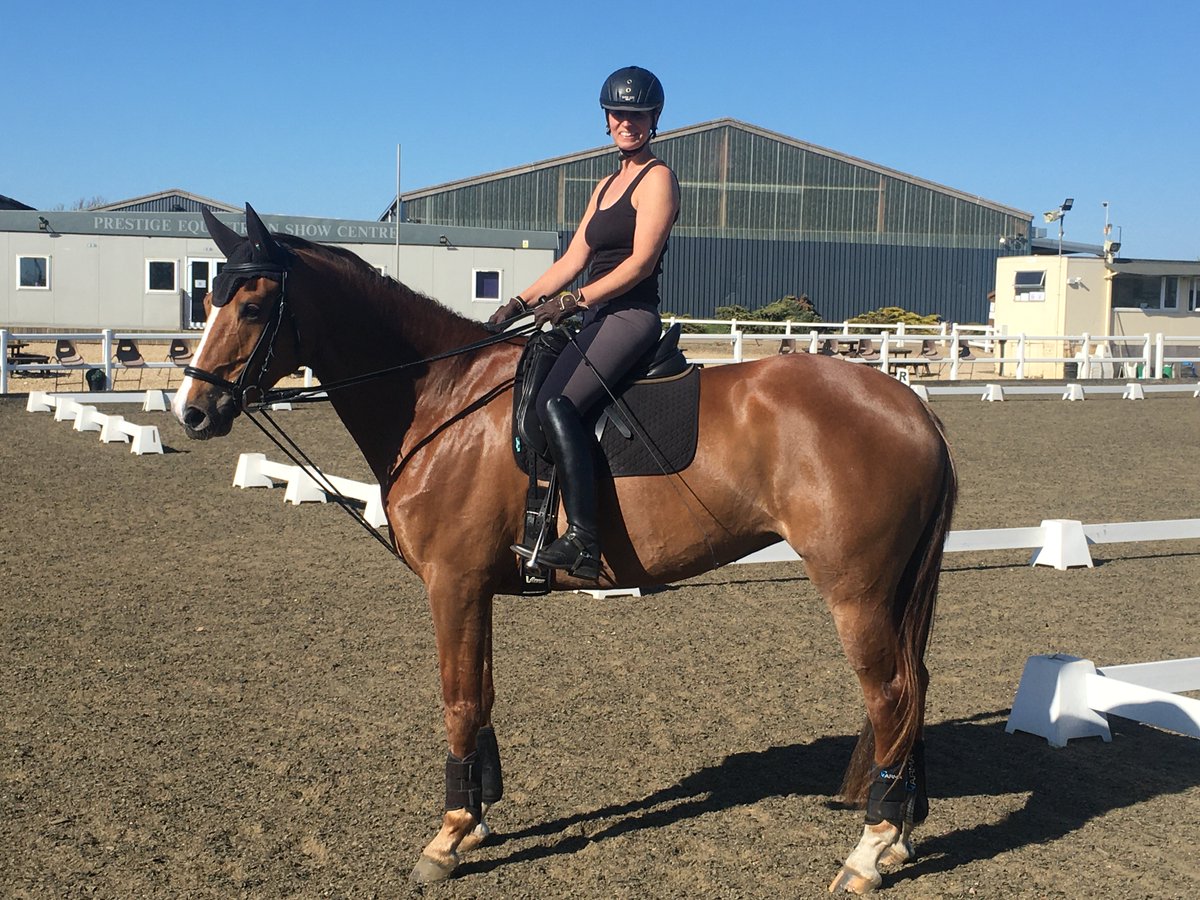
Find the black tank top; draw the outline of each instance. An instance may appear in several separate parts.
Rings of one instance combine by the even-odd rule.
[[[597,208],[586,229],[585,238],[593,253],[587,279],[593,281],[610,272],[632,255],[636,218],[636,211],[631,204],[631,196],[642,179],[651,168],[665,163],[655,158],[632,181],[620,199],[607,209],[599,208],[610,185],[619,173],[614,173],[601,189],[597,202]],[[659,280],[662,270],[662,259],[667,249],[665,245],[650,275],[630,288],[626,293],[609,301],[605,306],[645,305],[656,306],[660,303]]]

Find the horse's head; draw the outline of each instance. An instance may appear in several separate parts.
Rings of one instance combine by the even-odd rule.
[[[203,439],[227,435],[246,402],[256,402],[277,380],[298,367],[298,333],[287,303],[287,276],[294,254],[273,237],[250,205],[246,204],[246,238],[219,221],[206,208],[203,212],[208,231],[227,260],[206,298],[207,318],[202,339],[173,402],[173,410],[190,438]]]

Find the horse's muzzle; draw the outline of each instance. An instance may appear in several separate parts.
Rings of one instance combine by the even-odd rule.
[[[187,404],[179,418],[189,439],[204,440],[225,436],[231,431],[234,420],[240,410],[233,397],[227,393],[220,393],[215,398],[209,397]]]

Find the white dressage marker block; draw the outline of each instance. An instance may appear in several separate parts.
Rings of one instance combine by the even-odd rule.
[[[1082,385],[1075,383],[1067,384],[1067,389],[1062,396],[1062,399],[1072,401],[1081,400],[1085,399],[1084,393]]]
[[[288,479],[284,498],[285,502],[297,505],[306,502],[327,502],[326,492],[322,489],[309,469],[293,466],[291,475]]]
[[[1122,399],[1141,400],[1145,400],[1145,394],[1141,383],[1127,383],[1122,395]]]
[[[594,599],[602,599],[619,596],[642,597],[641,588],[635,588],[600,590],[588,590],[584,589],[576,590],[575,593],[590,595]]]
[[[124,421],[123,417],[116,415],[109,415],[104,417],[104,421],[101,429],[100,440],[105,443],[118,442],[129,442],[131,436],[123,429]]]
[[[78,414],[81,404],[76,401],[66,398],[59,398],[55,405],[54,412],[54,421],[74,421]]]
[[[276,481],[286,482],[285,501],[297,505],[304,502],[326,502],[325,492],[318,487],[311,475],[298,466],[275,463],[267,460],[263,453],[246,453],[239,456],[233,485],[241,488],[258,487],[273,487]]]
[[[359,482],[335,476],[331,476],[303,467],[269,462],[262,453],[246,453],[239,456],[233,484],[239,487],[273,487],[276,480],[286,482],[285,501],[297,505],[304,502],[328,502],[328,495],[323,485],[327,485],[345,497],[361,501],[366,505],[363,516],[370,525],[377,528],[385,526],[387,521],[383,506],[382,494],[378,485]]]
[[[72,429],[78,432],[91,431],[101,431],[105,420],[109,417],[99,413],[95,407],[83,405],[78,407]]]
[[[1088,547],[1088,539],[1080,520],[1042,520],[1043,543],[1030,561],[1033,566],[1044,565],[1063,570],[1073,566],[1094,567]]]
[[[909,386],[923,401],[928,402],[929,400],[929,394],[928,390],[924,384],[909,382]]]
[[[1063,654],[1028,657],[1006,727],[1008,734],[1019,730],[1045,738],[1054,747],[1065,747],[1069,739],[1098,736],[1105,741],[1111,741],[1111,733],[1106,718],[1093,710],[1087,703],[1086,677],[1097,672],[1091,661]]]
[[[980,400],[991,402],[1004,401],[1005,399],[1002,387],[998,384],[987,384],[983,395]]]
[[[97,414],[96,418],[101,421],[100,436],[101,441],[106,443],[117,442],[131,442],[131,452],[137,455],[152,454],[164,454],[157,426],[145,426],[126,421],[122,416]]]
[[[122,427],[132,438],[131,452],[137,455],[150,454],[163,454],[163,448],[157,426],[146,426],[125,422]]]
[[[146,391],[144,402],[142,407],[143,411],[166,411],[168,408],[168,401],[165,393],[161,390],[151,389]]]
[[[56,407],[56,400],[50,393],[42,391],[30,391],[27,401],[26,412],[50,412]]]
[[[263,472],[263,463],[265,463],[265,455],[260,453],[242,453],[239,458],[235,472],[233,485],[241,488],[260,487],[272,488],[275,482]]]
[[[1006,729],[1010,733],[1019,730],[1045,737],[1052,746],[1063,747],[1071,738],[1095,736],[1112,741],[1106,715],[1111,714],[1200,739],[1200,700],[1179,696],[1180,692],[1200,690],[1200,658],[1183,659],[1096,668],[1092,662],[1063,654],[1029,657],[1025,667]]]

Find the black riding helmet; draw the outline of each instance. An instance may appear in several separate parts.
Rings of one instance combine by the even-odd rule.
[[[607,111],[647,111],[652,113],[651,137],[656,133],[658,119],[664,105],[664,92],[661,82],[651,71],[635,66],[628,66],[615,71],[606,80],[600,92],[600,105]]]

